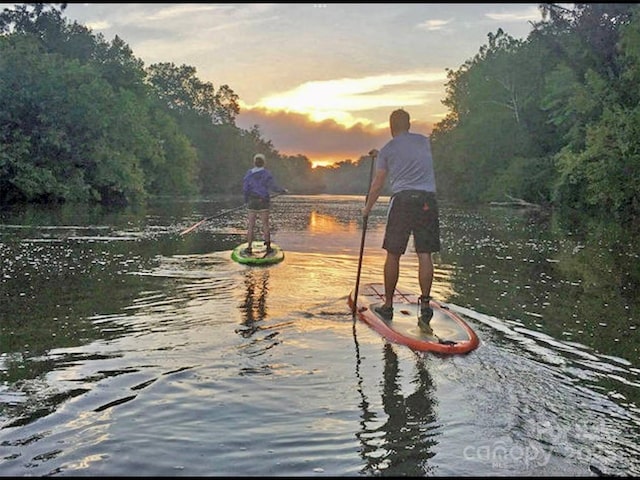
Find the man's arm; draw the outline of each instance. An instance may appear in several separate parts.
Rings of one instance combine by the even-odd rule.
[[[387,171],[383,169],[378,169],[369,189],[369,191],[366,204],[362,211],[363,217],[368,217],[370,212],[377,200],[384,186],[386,179],[387,175]]]

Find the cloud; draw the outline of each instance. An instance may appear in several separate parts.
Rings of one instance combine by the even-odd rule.
[[[345,78],[330,80],[306,82],[290,90],[269,95],[246,108],[258,108],[273,111],[281,111],[305,114],[312,120],[319,122],[330,119],[350,128],[358,124],[373,125],[371,113],[376,110],[382,112],[377,119],[386,118],[390,110],[399,107],[411,107],[422,106],[433,101],[433,96],[439,96],[442,90],[441,86],[446,79],[446,71],[433,71],[377,75],[358,78]]]
[[[507,23],[516,22],[520,23],[524,20],[525,21],[536,21],[540,20],[541,16],[540,11],[538,7],[534,5],[527,8],[527,9],[518,11],[503,13],[485,13],[485,16],[489,19]]]
[[[89,28],[93,31],[96,31],[107,30],[111,28],[111,24],[109,22],[105,21],[97,21],[93,22],[88,22],[85,26]]]
[[[274,147],[281,155],[304,155],[315,165],[323,165],[347,160],[356,161],[373,148],[380,148],[391,138],[387,122],[383,125],[373,125],[369,122],[365,123],[357,123],[348,127],[331,119],[316,121],[301,113],[281,111],[272,111],[262,108],[250,108],[241,111],[236,120],[237,126],[247,130],[257,125],[263,139],[271,141]],[[412,132],[427,134],[432,126],[422,122],[412,121]],[[388,109],[386,112],[387,118],[392,109]]]
[[[356,160],[373,148],[379,148],[389,139],[388,116],[391,111],[398,108],[421,110],[441,97],[441,85],[446,78],[444,71],[419,71],[402,73],[306,82],[290,90],[269,95],[252,105],[240,102],[241,110],[236,123],[241,128],[248,129],[257,124],[263,138],[269,140],[280,153],[288,155],[304,155],[314,164],[323,164],[347,160]],[[433,117],[433,123],[412,121],[412,131],[428,134],[439,117]]]
[[[327,119],[318,122],[310,119],[307,115],[295,112],[279,111],[271,111],[260,107],[242,110],[235,121],[239,128],[249,129],[257,125],[263,139],[271,141],[275,149],[280,153],[286,155],[305,155],[313,164],[323,164],[347,160],[356,160],[367,152],[385,141],[388,133],[372,125],[356,124],[350,127],[346,127],[331,119]]]
[[[441,30],[452,21],[450,20],[428,20],[418,24],[418,28],[424,29],[430,31],[434,31]]]
[[[191,16],[203,13],[215,12],[225,8],[224,5],[206,4],[174,4],[167,7],[161,6],[161,8],[146,18],[150,21],[161,21],[172,20],[186,16]]]

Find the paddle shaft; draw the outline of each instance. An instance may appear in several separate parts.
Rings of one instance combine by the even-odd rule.
[[[368,221],[368,214],[363,217],[363,227],[362,231],[360,248],[358,265],[356,283],[354,294],[352,312],[352,316],[355,318],[357,308],[357,304],[358,294],[361,272],[365,242],[367,225]],[[369,196],[371,183],[373,179],[374,165],[376,156],[372,154],[371,159],[372,157],[369,179],[369,181],[365,198],[365,206]]]
[[[225,211],[213,216],[207,217],[201,220],[195,224],[188,228],[184,230],[180,233],[181,236],[186,234],[194,230],[205,222],[235,211],[239,210],[245,207],[245,205],[242,205]]]
[[[194,230],[201,225],[207,221],[214,219],[232,212],[245,208],[245,204],[239,206],[209,217],[206,217],[190,227],[180,232],[180,236],[184,235]],[[280,193],[270,196],[271,200],[272,199],[282,194]]]
[[[354,298],[352,310],[352,314],[355,318],[357,306],[357,302],[359,286],[361,271],[363,256],[366,234],[367,223],[368,217],[364,215],[363,220],[363,226],[361,238],[360,251],[358,265],[357,273],[356,284],[354,292]]]

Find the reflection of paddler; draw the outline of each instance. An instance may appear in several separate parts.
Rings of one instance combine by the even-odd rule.
[[[416,390],[405,397],[398,382],[399,372],[398,358],[392,343],[384,343],[384,366],[382,400],[382,406],[388,417],[386,422],[373,430],[366,429],[366,423],[363,423],[364,429],[358,436],[363,444],[362,454],[367,463],[363,473],[378,474],[383,471],[386,476],[398,476],[421,477],[431,473],[434,468],[427,465],[427,460],[436,454],[432,450],[436,444],[435,437],[436,417],[434,412],[433,383],[422,356],[416,355],[417,376],[411,383],[416,385]],[[371,412],[363,412],[363,418],[376,426],[380,423]],[[369,402],[363,401],[361,406],[366,407]],[[366,444],[373,441],[371,445]]]
[[[246,292],[245,300],[240,307],[243,312],[244,316],[242,324],[245,328],[236,330],[243,336],[248,337],[255,333],[258,329],[255,323],[266,318],[267,314],[266,299],[268,288],[269,273],[268,269],[251,269],[246,272],[245,280]]]

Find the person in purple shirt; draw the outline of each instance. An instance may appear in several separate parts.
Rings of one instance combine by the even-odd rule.
[[[374,149],[369,153],[376,158],[376,173],[370,186],[366,204],[362,211],[363,218],[367,218],[388,179],[390,184],[392,196],[390,201],[382,248],[387,251],[384,267],[384,278],[385,300],[383,304],[374,308],[385,320],[393,320],[393,294],[399,278],[401,257],[406,251],[410,235],[413,235],[414,245],[418,258],[418,278],[421,291],[418,325],[428,331],[433,312],[429,304],[434,271],[432,253],[440,251],[439,211],[436,196],[436,186],[430,140],[427,136],[410,132],[410,114],[402,109],[391,112],[389,123],[392,139],[378,152]]]
[[[263,235],[267,253],[268,254],[272,252],[270,233],[270,196],[271,192],[284,193],[288,193],[288,190],[279,186],[276,182],[271,172],[265,168],[265,156],[259,153],[254,156],[253,160],[254,166],[247,171],[243,179],[243,189],[244,201],[247,207],[248,213],[248,223],[247,240],[248,246],[245,252],[248,256],[252,254],[252,245],[254,238],[254,232],[257,216],[259,215],[262,223]]]

